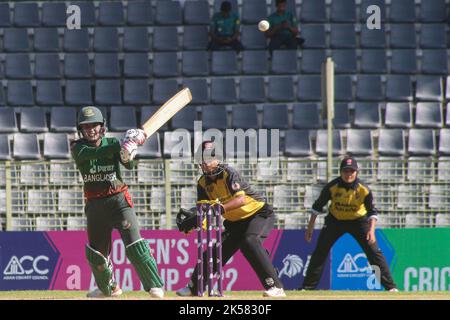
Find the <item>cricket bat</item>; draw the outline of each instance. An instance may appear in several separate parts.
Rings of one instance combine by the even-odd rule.
[[[142,128],[146,134],[147,138],[148,138],[153,134],[175,115],[179,111],[187,105],[192,99],[192,95],[189,88],[184,88],[172,97],[159,108],[142,126]]]

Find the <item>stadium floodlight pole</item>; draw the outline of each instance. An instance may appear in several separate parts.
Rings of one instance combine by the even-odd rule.
[[[332,175],[333,155],[333,132],[334,106],[334,63],[332,59],[328,57],[322,69],[322,84],[325,80],[325,90],[321,91],[325,93],[325,98],[327,117],[327,177],[327,181],[331,180]]]

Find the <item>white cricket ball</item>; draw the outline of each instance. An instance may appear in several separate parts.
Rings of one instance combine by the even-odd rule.
[[[258,29],[262,32],[266,32],[270,27],[270,25],[268,21],[266,20],[261,20],[258,24]]]

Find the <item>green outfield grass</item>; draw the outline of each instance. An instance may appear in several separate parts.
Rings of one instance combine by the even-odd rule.
[[[286,300],[450,300],[450,291],[440,292],[400,292],[396,293],[384,292],[348,291],[287,291],[287,297],[281,299]],[[0,291],[0,300],[87,300],[85,291],[49,291]],[[206,297],[202,298],[194,297],[185,298],[177,297],[174,292],[168,292],[165,299],[172,300],[198,300],[202,299],[213,300],[219,299],[232,300],[249,300],[262,299],[262,291],[235,291],[225,293],[226,296],[222,298],[212,297],[213,298]],[[152,299],[144,292],[125,292],[122,296],[112,299],[117,300],[145,300]],[[264,297],[264,300],[271,300]]]

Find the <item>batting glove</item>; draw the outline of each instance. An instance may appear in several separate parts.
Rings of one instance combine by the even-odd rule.
[[[130,129],[126,131],[125,135],[125,139],[130,140],[134,142],[139,146],[143,145],[145,142],[147,138],[146,134],[145,134],[144,130],[140,129]]]
[[[136,142],[127,139],[123,139],[121,145],[120,156],[122,163],[126,163],[133,160],[137,153],[137,147],[138,149]]]

